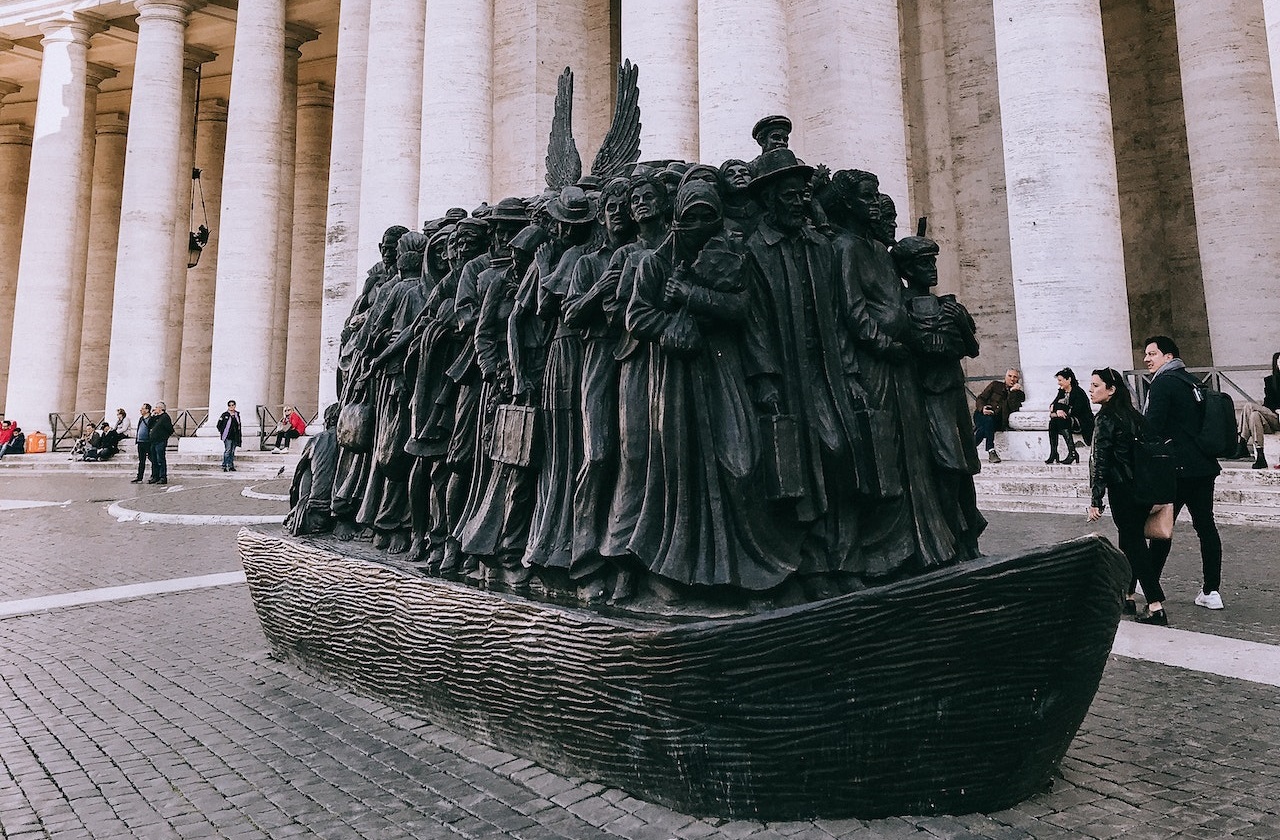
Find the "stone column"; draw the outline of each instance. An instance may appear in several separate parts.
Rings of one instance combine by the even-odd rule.
[[[190,0],[138,0],[138,45],[131,104],[122,203],[107,388],[107,404],[135,409],[137,404],[165,400],[166,380],[178,368],[168,336],[173,277],[174,238],[180,235],[177,208],[187,197],[178,188],[182,157],[180,138],[184,137],[184,93],[185,31],[190,13],[198,4]],[[139,341],[147,343],[154,352],[138,353]]]
[[[27,431],[49,431],[49,414],[71,410],[74,394],[67,392],[63,375],[69,354],[79,351],[79,334],[70,331],[77,256],[76,235],[70,228],[78,217],[84,143],[87,50],[89,37],[102,26],[92,19],[73,16],[41,24],[43,53],[15,303],[5,416],[18,421]]]
[[[425,5],[421,0],[379,0],[370,6],[368,54],[378,59],[368,65],[366,91],[358,253],[363,257],[375,255],[383,230],[398,223],[412,229],[421,227],[418,216],[422,112]]]
[[[196,105],[201,66],[216,59],[216,54],[205,50],[188,47],[185,53],[183,72],[181,132],[178,138],[179,162],[175,177],[175,232],[173,243],[169,306],[165,333],[166,357],[171,360],[165,379],[164,398],[169,407],[189,408],[179,403],[178,397],[181,379],[181,368],[187,362],[183,355],[185,324],[185,302],[189,277],[189,234],[195,231],[197,223],[193,218],[194,186],[192,176],[194,161]]]
[[[277,267],[272,279],[274,295],[268,402],[278,415],[283,400],[288,334],[290,319],[289,308],[294,222],[294,204],[298,94],[298,64],[301,44],[318,37],[315,31],[288,24],[286,31],[284,80],[283,84],[279,213],[277,227]]]
[[[279,221],[282,114],[285,70],[285,0],[257,0],[239,8],[232,72],[220,223],[222,227],[217,276],[208,406],[224,405],[228,399],[236,399],[243,410],[245,436],[256,434],[259,428],[255,407],[268,401],[274,293],[272,279],[278,269],[276,227]],[[216,429],[209,428],[204,434],[216,436]]]
[[[1276,348],[1276,327],[1280,320],[1280,297],[1274,282],[1280,262],[1280,235],[1271,218],[1280,190],[1280,136],[1261,0],[1228,0],[1208,5],[1176,0],[1175,12],[1193,193],[1213,365],[1267,365]]]
[[[88,255],[83,304],[83,315],[75,405],[84,410],[106,409],[106,386],[119,232],[128,125],[127,116],[121,113],[105,113],[96,118],[96,146],[88,231]],[[132,413],[137,407],[115,406],[124,407]]]
[[[491,0],[433,0],[428,9],[425,38],[421,146],[422,160],[418,210],[422,220],[440,217],[449,207],[460,206],[469,210],[491,199],[492,142],[493,18]]]
[[[908,201],[907,149],[898,0],[861,0],[857,3],[831,3],[820,0],[795,0],[790,7],[790,87],[794,126],[790,147],[810,164],[825,163],[833,169],[854,167],[876,173],[880,179],[881,191],[896,199],[904,234],[911,225]]]
[[[203,193],[205,210],[209,217],[210,238],[196,267],[187,271],[186,293],[184,297],[184,329],[177,405],[185,408],[201,405],[208,396],[211,346],[213,330],[214,296],[221,232],[219,220],[221,205],[224,155],[226,142],[228,110],[226,100],[209,99],[198,102],[194,165],[202,171],[195,203],[200,203],[199,192]]]
[[[362,254],[358,251],[361,180],[370,0],[344,0],[340,9],[329,181],[321,323],[319,406],[323,407],[337,401],[336,384],[341,329],[363,280],[361,261],[367,259],[370,264],[378,258],[376,253]]]
[[[96,406],[82,406],[76,401],[89,255],[90,202],[95,169],[97,101],[100,83],[117,75],[117,70],[93,63],[87,63],[83,151],[81,161],[81,175],[78,185],[77,206],[78,210],[73,229],[76,238],[74,271],[70,288],[68,329],[69,345],[63,372],[63,392],[69,395],[76,411],[96,409]]]
[[[9,371],[9,356],[13,323],[13,314],[22,241],[23,219],[25,212],[28,178],[31,161],[32,132],[29,127],[16,123],[0,124],[0,412],[3,412]],[[0,79],[0,99],[19,90],[21,85]],[[4,107],[0,104],[0,118]]]
[[[698,0],[621,0],[621,33],[622,57],[640,66],[640,102],[642,111],[641,159],[679,159],[717,164],[721,161],[699,156],[699,5]]]
[[[314,83],[299,90],[297,114],[296,178],[294,187],[291,274],[288,305],[288,335],[283,402],[297,406],[307,416],[316,413],[320,366],[320,321],[328,173],[333,115],[334,90],[323,83]]]
[[[698,95],[700,120],[699,139],[702,160],[715,165],[728,158],[752,159],[760,153],[751,135],[752,126],[761,117],[771,114],[788,114],[790,110],[789,74],[790,70],[786,15],[783,0],[759,0],[746,4],[732,0],[698,0]]]
[[[1264,15],[1267,34],[1268,48],[1271,67],[1272,84],[1276,111],[1280,115],[1280,83],[1275,82],[1280,79],[1280,0],[1263,0]]]
[[[1104,365],[1123,370],[1133,366],[1112,124],[1100,9],[1096,0],[1046,0],[1033,6],[1017,0],[995,0],[996,43],[1018,337],[1024,381],[1031,406],[1050,402],[1055,370],[1069,365],[1079,374]]]

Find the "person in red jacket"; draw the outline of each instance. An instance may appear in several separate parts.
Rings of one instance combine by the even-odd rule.
[[[286,406],[283,419],[277,424],[276,433],[276,444],[272,451],[277,454],[288,450],[289,441],[304,435],[306,431],[306,422],[295,408]]]

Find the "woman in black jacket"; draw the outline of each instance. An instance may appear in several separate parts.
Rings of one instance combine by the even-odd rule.
[[[1059,435],[1065,438],[1068,454],[1061,464],[1076,464],[1079,460],[1073,433],[1078,431],[1085,440],[1090,440],[1093,433],[1094,418],[1089,405],[1089,401],[1070,367],[1064,368],[1055,375],[1060,388],[1050,407],[1049,431],[1050,443],[1050,455],[1045,464],[1059,463],[1058,444]]]
[[[1168,620],[1162,605],[1164,594],[1159,582],[1159,572],[1151,558],[1143,527],[1152,506],[1137,501],[1134,482],[1136,441],[1145,434],[1145,420],[1134,408],[1130,393],[1120,373],[1110,368],[1093,371],[1090,387],[1090,399],[1101,406],[1092,441],[1090,463],[1091,504],[1088,513],[1089,522],[1097,521],[1101,517],[1104,495],[1110,498],[1113,519],[1117,527],[1120,547],[1130,563],[1133,576],[1126,596],[1125,613],[1136,614],[1135,584],[1140,581],[1148,604],[1148,612],[1136,620],[1142,623],[1168,625]]]
[[[1264,434],[1280,431],[1280,367],[1280,351],[1272,356],[1271,374],[1264,378],[1264,398],[1261,404],[1250,402],[1245,404],[1241,410],[1238,430],[1240,441],[1236,457],[1249,457],[1251,447],[1254,460],[1253,469],[1264,469],[1268,466],[1264,450]]]

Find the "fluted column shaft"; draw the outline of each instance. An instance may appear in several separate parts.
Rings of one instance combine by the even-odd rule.
[[[324,258],[324,284],[321,317],[320,372],[318,404],[322,408],[337,400],[336,378],[342,326],[363,279],[360,262],[366,258],[371,264],[377,257],[376,252],[365,255],[358,251],[364,120],[368,47],[369,0],[344,0],[340,9],[332,134]]]
[[[642,112],[641,143],[641,159],[662,159],[671,158],[693,161],[702,160],[699,153],[699,47],[698,0],[623,0],[621,7],[621,50],[623,59],[629,59],[640,68],[640,101]]]
[[[698,0],[698,95],[700,120],[699,139],[701,160],[716,164],[728,158],[752,159],[760,152],[751,135],[752,126],[760,117],[770,114],[787,114],[790,109],[789,75],[790,71],[786,14],[783,0],[758,0],[749,4],[728,0]]]
[[[277,267],[273,277],[274,291],[269,403],[278,415],[281,409],[285,380],[286,358],[290,317],[289,311],[294,222],[294,194],[296,179],[296,158],[299,49],[302,43],[315,37],[315,32],[288,27],[286,34],[282,113],[279,219],[277,226]]]
[[[175,233],[172,244],[170,297],[165,335],[166,357],[171,360],[165,379],[164,398],[170,407],[189,408],[178,401],[182,367],[187,361],[181,351],[184,346],[185,320],[185,302],[189,277],[189,234],[195,230],[196,223],[192,218],[193,187],[192,172],[194,159],[196,103],[201,65],[215,59],[216,55],[207,51],[188,48],[184,61],[182,97],[181,132],[178,138],[179,161],[175,177]]]
[[[790,91],[795,125],[790,146],[809,163],[826,163],[833,169],[853,167],[873,172],[880,178],[881,191],[895,198],[904,226],[908,224],[907,200],[908,196],[907,149],[903,89],[898,0],[861,0],[857,3],[832,4],[821,0],[795,0],[790,7]]]
[[[320,366],[320,318],[328,173],[333,115],[333,90],[317,82],[299,90],[297,114],[296,177],[294,186],[291,275],[288,306],[288,337],[283,402],[299,407],[306,416],[316,413]]]
[[[257,433],[258,423],[254,407],[268,400],[274,293],[273,278],[277,269],[278,238],[272,234],[279,222],[282,113],[285,70],[285,0],[257,0],[239,8],[231,83],[221,217],[222,231],[217,278],[208,406],[218,406],[233,398],[242,406],[246,434]]]
[[[187,232],[178,230],[178,179],[182,157],[178,138],[185,136],[183,123],[185,32],[190,12],[197,4],[188,0],[138,0],[138,42],[125,169],[107,387],[108,404],[132,409],[144,402],[156,402],[165,399],[166,379],[177,366],[168,338],[170,303],[172,299],[174,238]],[[152,352],[138,353],[139,341],[150,345]]]
[[[0,124],[0,411],[4,410],[9,370],[9,358],[13,324],[13,314],[21,250],[23,225],[31,160],[32,133],[29,127],[18,124]],[[0,81],[0,98],[19,89],[16,84]]]
[[[211,347],[213,330],[214,298],[221,235],[220,216],[228,114],[226,100],[210,99],[199,102],[196,130],[195,167],[202,171],[196,201],[199,208],[199,193],[203,194],[210,236],[196,267],[188,270],[184,306],[184,327],[182,335],[182,362],[179,372],[178,406],[184,407],[201,406],[208,395]]]
[[[418,214],[421,219],[439,218],[449,207],[460,206],[470,209],[491,198],[492,147],[493,21],[492,0],[433,0],[428,9],[425,34],[421,145],[422,158]]]
[[[359,254],[376,256],[378,243],[384,230],[395,223],[414,229],[419,227],[418,210],[420,167],[425,6],[420,0],[378,0],[370,8],[368,52],[378,60],[369,62],[367,72],[359,237]],[[448,84],[448,80],[440,79],[437,83]]]
[[[997,56],[1018,335],[1024,380],[1031,404],[1049,403],[1055,370],[1069,365],[1078,372],[1106,365],[1125,370],[1133,365],[1112,123],[1100,8],[1096,0],[1046,0],[1033,6],[1017,0],[995,0]]]
[[[85,124],[84,150],[81,160],[81,176],[77,201],[78,211],[74,228],[76,240],[75,267],[70,292],[68,333],[69,345],[63,372],[63,391],[71,397],[73,407],[77,410],[97,409],[97,406],[81,405],[78,401],[78,382],[82,345],[85,304],[89,269],[91,198],[96,168],[97,124],[97,102],[100,83],[117,75],[117,70],[92,63],[86,64]]]
[[[1226,0],[1208,5],[1176,0],[1175,7],[1189,157],[1211,350],[1215,366],[1266,364],[1276,349],[1276,326],[1280,321],[1280,296],[1273,291],[1280,260],[1280,233],[1271,222],[1276,199],[1280,194],[1280,136],[1263,11],[1260,0]],[[1261,282],[1271,282],[1271,293],[1260,292]]]
[[[106,385],[114,290],[128,126],[126,115],[119,113],[101,114],[96,120],[96,144],[88,229],[88,255],[83,303],[83,315],[75,405],[83,410],[106,409]],[[133,407],[115,405],[133,413]]]
[[[95,24],[82,19],[56,21],[42,25],[44,47],[33,140],[30,173],[13,321],[5,417],[18,421],[26,430],[49,430],[49,413],[71,410],[74,395],[66,391],[64,374],[72,340],[70,328],[77,258],[77,236],[67,228],[78,218],[84,144],[87,45]],[[79,332],[74,335],[75,351],[79,349]]]

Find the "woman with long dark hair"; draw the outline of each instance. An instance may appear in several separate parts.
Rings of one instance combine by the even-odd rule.
[[[1094,419],[1086,396],[1071,368],[1065,367],[1055,375],[1060,388],[1050,407],[1049,433],[1050,443],[1050,455],[1045,464],[1059,463],[1058,440],[1060,436],[1065,438],[1068,456],[1060,462],[1065,465],[1077,463],[1079,459],[1073,434],[1078,431],[1086,441],[1092,438]]]
[[[1264,378],[1264,397],[1262,403],[1249,402],[1242,407],[1239,423],[1240,451],[1236,452],[1237,457],[1248,457],[1251,453],[1254,458],[1253,469],[1265,469],[1268,465],[1265,457],[1264,446],[1265,434],[1280,431],[1280,352],[1273,354],[1271,365],[1271,374]]]
[[[1119,546],[1130,562],[1132,576],[1125,604],[1126,614],[1136,614],[1136,583],[1141,582],[1149,611],[1135,619],[1142,623],[1168,625],[1168,620],[1163,607],[1164,594],[1159,581],[1159,570],[1152,560],[1144,533],[1144,524],[1152,506],[1138,501],[1135,480],[1135,458],[1138,441],[1145,433],[1143,416],[1134,408],[1130,393],[1121,374],[1111,367],[1093,371],[1090,384],[1090,399],[1101,406],[1094,431],[1090,460],[1091,503],[1087,516],[1090,522],[1097,521],[1102,515],[1104,495],[1110,499],[1112,516],[1118,531]]]

